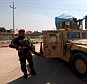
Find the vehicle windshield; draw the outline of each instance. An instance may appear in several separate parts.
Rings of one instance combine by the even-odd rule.
[[[70,39],[79,39],[80,37],[80,32],[68,32],[67,34],[67,38]]]

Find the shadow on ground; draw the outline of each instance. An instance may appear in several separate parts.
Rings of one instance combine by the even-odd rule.
[[[23,77],[21,77],[8,83],[9,84],[87,84],[87,83],[86,83],[80,79],[76,77],[75,73],[74,75],[70,68],[67,64],[68,63],[66,63],[63,61],[57,58],[53,59],[45,59],[41,57],[39,57],[33,56],[34,65],[37,75],[35,76],[31,76],[26,80],[27,79],[23,79]]]

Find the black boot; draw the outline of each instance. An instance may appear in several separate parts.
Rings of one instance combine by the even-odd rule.
[[[28,78],[28,74],[26,73],[25,72],[23,77],[26,79]]]

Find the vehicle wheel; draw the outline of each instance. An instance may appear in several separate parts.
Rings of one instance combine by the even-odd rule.
[[[73,56],[72,63],[72,67],[74,71],[77,75],[79,77],[83,77],[87,76],[87,56],[85,54],[81,53],[75,53]]]

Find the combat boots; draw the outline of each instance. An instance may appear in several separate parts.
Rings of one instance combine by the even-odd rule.
[[[25,75],[23,76],[26,80],[28,77],[28,76],[27,72],[23,74]]]

